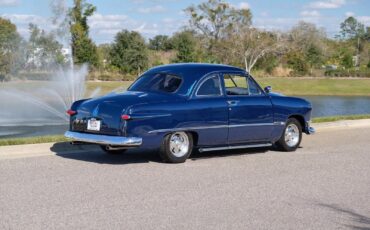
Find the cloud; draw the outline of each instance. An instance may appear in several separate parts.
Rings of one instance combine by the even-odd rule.
[[[346,4],[346,0],[327,0],[325,1],[319,1],[311,2],[308,6],[309,8],[318,9],[331,9],[340,8],[342,6]]]
[[[149,38],[159,34],[169,35],[175,32],[181,28],[184,24],[185,26],[186,20],[170,18],[164,18],[158,22],[146,21],[147,20],[134,19],[126,15],[106,15],[97,13],[92,16],[88,21],[90,28],[90,36],[99,44],[113,41],[115,35],[119,32],[125,29],[132,31],[136,31],[141,33],[144,37]]]
[[[238,9],[250,9],[250,7],[249,3],[245,2],[240,2],[240,3],[236,5],[233,4],[229,5],[233,8]]]
[[[346,11],[345,16],[348,17],[354,16],[354,13],[352,12],[347,12]]]
[[[304,11],[300,12],[300,15],[304,17],[319,17],[320,15],[320,14],[317,10],[313,10],[311,11]]]
[[[238,4],[238,8],[241,9],[249,9],[250,7],[250,5],[246,2],[241,2]]]
[[[48,31],[53,27],[51,23],[48,19],[41,16],[30,14],[2,14],[0,17],[2,17],[8,19],[17,26],[17,30],[22,36],[27,37],[28,37],[29,33],[29,29],[28,28],[30,23],[37,24],[40,28],[45,30]]]
[[[156,5],[156,6],[145,8],[139,8],[138,11],[140,13],[148,14],[149,13],[162,13],[166,11],[166,10],[163,6],[159,5]]]
[[[15,6],[19,5],[19,0],[0,0],[0,6],[3,7],[8,7]]]
[[[356,17],[358,20],[359,21],[365,25],[366,26],[370,26],[370,16],[360,16]]]

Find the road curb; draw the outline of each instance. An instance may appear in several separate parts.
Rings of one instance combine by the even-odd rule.
[[[337,129],[356,128],[364,128],[369,127],[370,129],[370,119],[361,119],[359,120],[343,120],[331,122],[315,123],[312,124],[312,125],[316,130],[317,131],[321,131]]]

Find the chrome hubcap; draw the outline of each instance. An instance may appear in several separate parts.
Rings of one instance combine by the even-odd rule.
[[[188,153],[189,149],[189,140],[187,134],[183,132],[177,132],[173,134],[172,134],[170,138],[170,150],[173,155],[177,157],[182,157]]]
[[[286,127],[285,132],[285,140],[286,144],[290,147],[293,147],[297,145],[299,141],[299,130],[296,124],[290,124]]]

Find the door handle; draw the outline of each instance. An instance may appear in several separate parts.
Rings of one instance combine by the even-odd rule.
[[[227,102],[230,106],[234,106],[238,104],[239,101],[233,100],[231,101],[227,101]]]

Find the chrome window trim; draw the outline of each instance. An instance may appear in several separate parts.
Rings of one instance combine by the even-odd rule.
[[[199,83],[195,92],[195,97],[199,98],[210,97],[222,97],[223,95],[223,93],[221,81],[220,77],[218,73],[213,73],[203,78]],[[202,87],[205,82],[213,77],[217,77],[218,79],[219,85],[219,89],[220,93],[219,95],[215,94],[209,95],[198,95],[198,92],[201,87]]]

